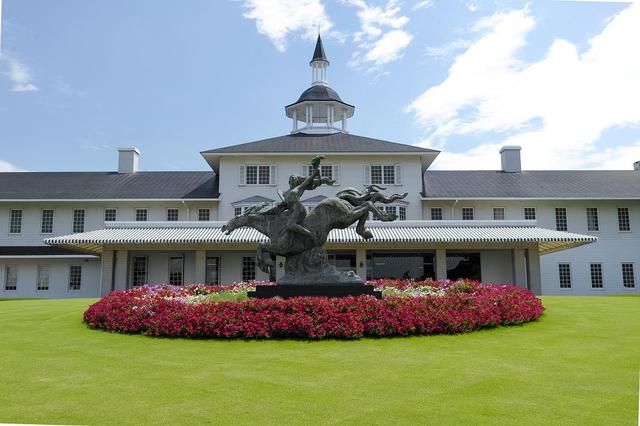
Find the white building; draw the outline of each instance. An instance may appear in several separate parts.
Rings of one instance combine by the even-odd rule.
[[[241,229],[227,237],[219,231],[223,223],[249,206],[277,199],[276,188],[286,187],[289,174],[307,174],[309,160],[316,154],[325,154],[322,173],[337,180],[336,186],[318,188],[304,200],[309,208],[346,186],[361,187],[372,183],[388,187],[386,193],[409,193],[403,201],[385,207],[398,213],[398,222],[368,221],[375,238],[365,242],[351,229],[333,231],[327,245],[331,259],[339,268],[355,270],[361,277],[474,278],[487,282],[514,283],[540,294],[595,294],[638,293],[637,266],[640,260],[640,162],[630,171],[521,171],[519,147],[504,147],[501,151],[502,171],[429,171],[438,151],[348,134],[348,120],[354,115],[354,107],[346,103],[327,84],[327,60],[319,37],[312,61],[312,86],[294,103],[285,107],[286,116],[292,120],[292,132],[283,136],[201,152],[212,170],[208,172],[138,172],[139,151],[134,148],[119,149],[118,172],[0,173],[0,297],[97,297],[110,291],[150,283],[227,283],[241,280],[274,278],[255,268],[255,243],[264,237],[250,229]],[[283,272],[283,259],[277,259],[277,276]]]

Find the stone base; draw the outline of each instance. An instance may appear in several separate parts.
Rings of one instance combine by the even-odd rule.
[[[248,293],[248,297],[260,299],[275,297],[279,297],[286,299],[296,297],[341,297],[367,295],[375,296],[377,299],[382,299],[382,291],[375,291],[373,285],[357,284],[315,284],[311,285],[307,284],[286,284],[288,285],[257,286],[256,291]]]

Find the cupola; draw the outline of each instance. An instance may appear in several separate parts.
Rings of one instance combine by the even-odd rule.
[[[311,87],[304,91],[296,102],[285,107],[286,116],[292,119],[293,125],[292,133],[328,134],[342,132],[347,133],[347,119],[353,116],[355,107],[342,101],[336,91],[328,86],[327,69],[329,65],[320,35],[318,36],[314,52],[310,64],[312,72]]]

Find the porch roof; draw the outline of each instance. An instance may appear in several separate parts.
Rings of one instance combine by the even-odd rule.
[[[439,244],[502,245],[506,244],[523,245],[538,245],[541,254],[553,252],[595,242],[598,237],[558,231],[537,227],[536,221],[417,221],[383,222],[369,221],[368,228],[374,235],[372,240],[365,240],[355,232],[355,227],[331,231],[327,243],[338,245],[366,245],[374,243],[392,243],[400,248],[404,245],[417,244]],[[230,235],[226,235],[220,230],[224,222],[112,222],[103,229],[45,239],[45,243],[54,246],[84,250],[93,253],[101,253],[104,246],[115,245],[166,246],[175,245],[246,244],[267,241],[267,237],[252,228],[239,228]]]

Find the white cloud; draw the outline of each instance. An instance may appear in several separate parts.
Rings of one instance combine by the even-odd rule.
[[[96,144],[85,142],[80,145],[81,149],[85,150],[86,151],[94,151],[92,152],[100,151],[109,150],[112,148],[107,144]]]
[[[448,57],[458,51],[467,48],[472,44],[472,40],[458,39],[444,45],[438,46],[431,46],[426,48],[425,52],[428,56],[436,58],[444,58]]]
[[[13,83],[12,91],[17,92],[26,92],[37,91],[38,89],[33,82],[30,68],[28,66],[11,55],[5,53],[0,56],[0,60],[5,61],[7,69],[3,72]]]
[[[0,160],[0,172],[20,172],[25,170],[19,168],[8,162]]]
[[[587,2],[606,3],[635,3],[640,2],[640,0],[559,0],[557,1],[572,2]]]
[[[424,144],[446,148],[452,136],[492,137],[491,143],[482,143],[462,153],[443,153],[437,163],[437,167],[456,168],[495,168],[499,167],[498,148],[505,144],[521,145],[523,149],[523,166],[530,169],[630,167],[632,160],[640,160],[640,143],[608,149],[599,149],[597,143],[604,130],[640,124],[640,57],[637,53],[637,42],[640,38],[640,4],[628,7],[608,21],[602,32],[590,40],[588,48],[582,53],[570,42],[558,38],[551,44],[544,58],[536,62],[526,63],[519,59],[518,52],[526,43],[526,37],[535,26],[535,21],[527,9],[496,14],[479,22],[475,29],[485,33],[458,57],[450,67],[448,76],[442,83],[427,90],[407,107],[414,114],[417,122],[428,131]]]
[[[312,38],[316,36],[319,30],[322,34],[328,33],[332,25],[325,11],[325,7],[321,0],[246,0],[243,5],[249,10],[244,14],[245,18],[255,20],[258,32],[269,37],[279,51],[285,51],[287,38],[292,33],[299,33],[306,38]]]
[[[414,6],[413,8],[414,10],[425,9],[430,7],[433,6],[434,2],[433,0],[421,0],[423,1],[418,1]]]
[[[384,64],[396,60],[401,54],[401,53],[412,40],[412,36],[405,31],[401,30],[394,30],[386,33],[381,38],[374,42],[372,48],[365,54],[364,58],[368,61],[374,62],[376,64]]]
[[[407,16],[401,14],[401,9],[397,0],[388,0],[384,6],[372,6],[363,0],[342,0],[347,4],[358,8],[357,14],[361,25],[360,30],[354,33],[354,41],[358,44],[359,50],[354,53],[353,58],[350,64],[357,67],[364,66],[368,68],[368,72],[380,72],[383,65],[387,64],[400,58],[404,50],[410,43],[413,36],[404,29],[409,20]]]

